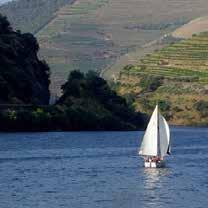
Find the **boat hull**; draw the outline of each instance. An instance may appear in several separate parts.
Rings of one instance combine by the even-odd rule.
[[[149,162],[151,161],[145,161],[144,163],[144,167],[147,168],[161,168],[165,167],[165,162],[164,161],[152,162],[154,161]]]

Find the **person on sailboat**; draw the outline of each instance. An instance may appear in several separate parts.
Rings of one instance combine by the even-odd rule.
[[[153,162],[157,162],[157,157],[155,156],[153,156],[152,159]]]

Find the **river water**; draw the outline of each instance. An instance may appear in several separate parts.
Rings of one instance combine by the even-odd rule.
[[[177,207],[182,208],[206,208],[208,203],[208,128],[172,128],[172,156],[167,158],[167,167],[163,169],[144,169],[142,159],[137,156],[137,150],[140,143],[143,132],[97,132],[67,133],[63,132],[47,133],[30,133],[0,134],[0,208],[7,208],[115,208],[173,208]]]

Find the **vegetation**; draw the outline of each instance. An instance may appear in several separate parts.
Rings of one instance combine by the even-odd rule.
[[[199,16],[206,15],[208,11],[207,2],[204,0],[182,0],[172,1],[156,0],[140,1],[130,0],[126,1],[120,0],[80,0],[73,4],[74,0],[17,0],[4,5],[0,8],[0,12],[6,14],[11,22],[15,29],[19,29],[25,32],[33,32],[37,37],[41,48],[40,53],[50,66],[52,74],[51,79],[51,83],[52,94],[56,94],[60,95],[60,87],[66,80],[68,73],[74,69],[78,69],[83,72],[91,70],[102,71],[102,75],[108,79],[117,75],[122,67],[129,63],[135,64],[140,56],[148,53],[161,46],[161,42],[160,38],[173,31],[180,26],[192,19]],[[170,36],[164,42],[173,42]],[[154,8],[150,14],[149,8]]]
[[[14,0],[16,1],[9,2],[5,4],[0,7],[0,12],[4,15],[8,16],[9,20],[14,28],[20,30],[24,32],[30,32],[35,33],[41,29],[46,25],[54,18],[55,18],[55,12],[60,8],[66,4],[69,3],[73,2],[73,0]]]
[[[66,83],[62,86],[63,94],[54,106],[28,106],[28,108],[13,108],[11,107],[0,111],[0,129],[4,131],[43,131],[54,130],[75,131],[79,131],[83,130],[87,131],[92,130],[134,130],[143,129],[146,123],[147,118],[144,114],[137,112],[137,113],[126,103],[125,99],[119,96],[113,91],[110,88],[105,80],[101,78],[94,72],[88,72],[86,75],[78,71],[72,71]]]
[[[143,77],[140,82],[140,86],[141,86],[143,92],[152,92],[158,89],[162,84],[163,77],[147,76],[148,77]]]
[[[99,77],[97,73],[90,71],[86,74],[76,71],[72,71],[68,78],[67,82],[62,86],[63,94],[55,105],[49,105],[49,68],[45,62],[38,59],[37,54],[39,47],[38,43],[32,34],[28,33],[14,32],[6,18],[0,15],[0,50],[1,54],[0,59],[1,64],[0,69],[0,131],[37,131],[60,130],[122,130],[133,130],[145,128],[146,116],[140,113],[136,113],[133,108],[129,107],[125,99],[119,96],[112,90],[104,79]]]
[[[126,96],[134,92],[136,99],[133,104],[137,108],[149,114],[157,102],[158,103],[162,112],[163,112],[172,124],[189,125],[208,125],[207,109],[208,95],[207,96],[208,82],[208,72],[207,68],[208,64],[208,33],[205,32],[186,40],[182,40],[176,43],[170,45],[147,56],[140,60],[137,65],[129,65],[122,70],[119,81],[120,87],[118,90],[122,96]]]
[[[19,31],[17,32],[13,31],[6,17],[0,15],[0,64],[0,103],[3,104],[9,103],[12,104],[48,104],[49,100],[49,68],[47,64],[43,61],[39,60],[37,55],[39,48],[36,38],[32,34],[28,33],[23,34]]]
[[[200,114],[202,117],[208,117],[208,101],[201,100],[199,101],[195,104],[196,109]]]
[[[90,71],[85,75],[78,71],[72,71],[69,77],[67,82],[62,86],[63,91],[63,95],[57,103],[59,105],[63,105],[67,110],[68,116],[75,119],[74,124],[75,122],[77,128],[81,128],[78,126],[84,126],[85,128],[101,130],[107,129],[114,130],[124,129],[127,130],[143,128],[145,124],[145,116],[140,113],[135,113],[134,109],[130,108],[127,103],[125,99],[119,96],[113,91],[111,89],[103,78],[99,77],[95,72]]]

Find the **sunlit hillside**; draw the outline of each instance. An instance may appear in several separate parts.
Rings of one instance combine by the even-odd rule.
[[[198,34],[205,31],[208,31],[208,16],[204,16],[204,17],[197,18],[193,20],[179,28],[176,29],[172,34],[173,37],[180,38],[188,38],[192,37],[193,34]]]
[[[174,30],[190,20],[208,12],[208,2],[204,0],[195,1],[193,0],[184,1],[184,0],[173,1],[153,0],[139,1],[131,0],[127,1],[119,0],[78,0],[75,4],[66,6],[57,12],[57,17],[38,33],[38,37],[42,47],[42,55],[48,60],[52,67],[54,83],[54,88],[60,85],[70,69],[80,69],[81,71],[96,70],[102,70],[110,67],[110,71],[106,69],[104,74],[106,78],[111,77],[125,65],[130,61],[134,63],[138,59],[137,57],[152,51],[151,47],[142,48],[145,44],[158,39],[162,36]],[[117,64],[118,60],[122,60],[122,64]]]
[[[122,71],[120,77],[120,93],[126,96],[136,98],[133,102],[135,107],[141,109],[146,112],[150,113],[156,103],[159,103],[160,108],[173,124],[191,125],[196,124],[208,124],[207,110],[208,108],[208,50],[208,33],[203,33],[186,40],[184,40],[164,48],[150,55],[148,55],[141,59],[137,65],[130,65],[125,67]]]
[[[208,14],[208,4],[207,0],[177,0],[173,1],[155,0],[130,0],[126,1],[120,0],[79,0],[75,1],[67,0],[49,0],[50,4],[46,4],[47,0],[35,0],[31,1],[21,0],[9,3],[7,7],[0,7],[0,11],[8,15],[9,19],[17,29],[22,28],[26,31],[35,32],[41,44],[41,56],[45,58],[50,64],[52,71],[52,86],[53,92],[60,92],[59,88],[66,78],[70,70],[75,69],[80,69],[81,71],[96,70],[102,70],[102,75],[106,78],[110,78],[118,74],[121,68],[129,63],[135,64],[139,58],[161,47],[160,43],[155,45],[155,40],[159,40],[165,35],[173,31],[191,20]]]

